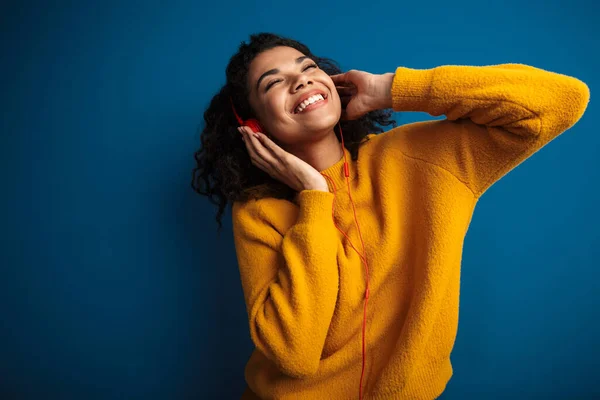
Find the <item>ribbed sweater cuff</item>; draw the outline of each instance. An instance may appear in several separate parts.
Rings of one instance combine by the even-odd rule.
[[[298,223],[308,223],[306,224],[322,223],[325,221],[332,221],[332,210],[334,195],[333,193],[319,190],[314,190],[303,190],[298,193],[296,197],[296,200],[300,208],[298,218]]]

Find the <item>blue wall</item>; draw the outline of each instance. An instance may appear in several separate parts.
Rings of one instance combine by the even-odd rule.
[[[450,2],[433,0],[425,2],[260,2],[221,2],[207,6],[200,2],[79,2],[4,2],[0,9],[2,103],[0,109],[1,164],[0,339],[0,399],[238,399],[244,387],[243,369],[252,349],[228,215],[221,238],[216,235],[215,207],[190,189],[193,154],[199,145],[198,127],[210,98],[224,82],[224,67],[239,44],[253,32],[270,31],[291,36],[308,44],[315,53],[339,60],[343,69],[361,69],[375,73],[391,72],[399,65],[423,69],[445,64],[485,65],[515,61],[578,77],[591,87],[592,99],[584,119],[493,186],[479,202],[466,240],[463,264],[459,334],[452,357],[455,373],[442,399],[589,399],[599,397],[600,355],[598,314],[600,286],[599,192],[600,136],[593,122],[600,112],[593,96],[598,83],[599,3],[591,1],[555,1]],[[397,113],[398,124],[433,118],[423,113]]]

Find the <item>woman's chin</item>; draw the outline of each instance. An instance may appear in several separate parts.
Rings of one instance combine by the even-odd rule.
[[[310,115],[303,116],[305,117],[298,121],[299,123],[308,128],[312,128],[320,130],[332,127],[336,125],[340,118],[339,114],[336,117],[335,113],[330,112],[324,113],[317,113],[315,109]]]

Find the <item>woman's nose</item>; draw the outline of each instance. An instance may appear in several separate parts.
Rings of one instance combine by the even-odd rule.
[[[300,77],[296,83],[295,87],[295,91],[297,91],[305,86],[308,86],[310,83],[312,86],[312,82],[309,78],[305,77]]]

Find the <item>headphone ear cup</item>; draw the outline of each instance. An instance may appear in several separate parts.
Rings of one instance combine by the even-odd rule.
[[[253,119],[249,119],[244,122],[244,125],[248,126],[254,133],[259,132],[264,133],[264,129],[263,128],[258,121],[259,120]]]

